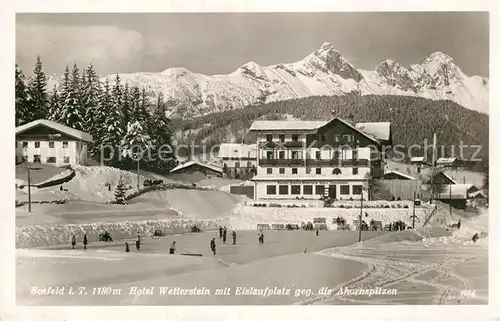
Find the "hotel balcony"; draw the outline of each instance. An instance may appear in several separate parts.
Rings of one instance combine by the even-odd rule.
[[[280,147],[293,148],[301,148],[305,146],[305,142],[301,141],[291,141],[279,142],[272,141],[270,142],[260,142],[259,145],[260,148],[267,148],[272,149],[282,146]]]
[[[339,159],[321,160],[311,159],[307,159],[306,161],[306,165],[309,166],[315,167],[326,166],[361,166],[359,167],[368,166],[370,162],[366,159],[360,159],[356,160],[352,159],[343,159],[345,160]]]
[[[297,166],[304,165],[304,160],[302,159],[259,159],[259,165],[262,166]]]

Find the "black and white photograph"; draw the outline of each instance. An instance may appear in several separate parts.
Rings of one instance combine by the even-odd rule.
[[[15,131],[15,293],[17,306],[173,306],[410,305],[491,305],[489,282],[489,207],[490,15],[488,11],[405,12],[223,12],[17,13],[15,19]]]

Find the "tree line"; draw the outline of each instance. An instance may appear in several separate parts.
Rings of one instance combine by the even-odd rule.
[[[15,121],[17,126],[39,119],[48,119],[91,134],[94,142],[89,147],[90,156],[108,165],[128,169],[140,158],[141,167],[163,173],[167,172],[177,164],[172,145],[172,122],[166,115],[166,105],[162,95],[158,94],[154,105],[150,100],[144,88],[132,87],[122,82],[118,74],[111,84],[107,79],[103,82],[99,80],[98,74],[92,64],[81,71],[75,63],[71,69],[66,66],[61,82],[53,87],[50,93],[47,88],[47,77],[43,69],[42,59],[37,55],[32,77],[26,78],[20,67],[16,63],[15,80]],[[143,151],[143,156],[138,155]]]

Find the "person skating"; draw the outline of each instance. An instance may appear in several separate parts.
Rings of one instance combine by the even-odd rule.
[[[86,233],[84,233],[83,243],[84,247],[84,251],[85,250],[87,249],[88,239]]]
[[[126,252],[130,252],[130,250],[128,242],[126,242],[125,245],[125,250]]]
[[[136,248],[139,252],[141,244],[141,239],[140,234],[141,233],[137,232],[136,244]]]
[[[225,227],[223,231],[222,238],[223,244],[227,243],[226,242],[227,236],[227,230]]]
[[[219,228],[219,238],[222,238],[223,234],[223,229],[221,225]]]
[[[262,231],[263,230],[260,230],[259,237],[258,237],[260,245],[261,244],[265,243],[264,242],[264,235]]]
[[[233,245],[236,244],[236,233],[233,229],[232,235],[233,241]]]
[[[319,234],[319,228],[316,228],[316,236],[320,235]]]
[[[210,247],[213,253],[213,255],[216,255],[216,247],[215,238],[212,238],[211,242],[210,240]]]
[[[170,249],[170,254],[174,254],[175,252],[176,247],[176,243],[177,242],[173,241],[171,246]]]
[[[73,234],[71,243],[72,245],[72,249],[75,249],[76,243],[76,236],[74,235]]]

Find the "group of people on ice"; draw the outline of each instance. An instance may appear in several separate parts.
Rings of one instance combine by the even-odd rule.
[[[222,239],[222,243],[225,244],[226,244],[227,236],[227,227],[225,227],[219,226],[219,230],[218,228],[219,234],[219,238]],[[211,250],[214,255],[216,254],[216,243],[215,238],[216,237],[212,238],[210,242],[210,246]],[[236,243],[236,233],[233,229],[233,232],[231,233],[233,241],[233,243],[231,244],[235,245]]]
[[[88,240],[86,233],[84,233],[83,242],[84,250],[88,249],[87,248]],[[76,243],[77,245],[76,235],[73,235],[71,241],[72,249],[75,249]]]

